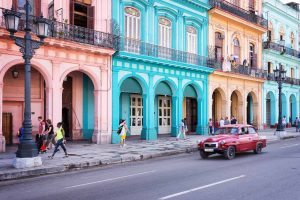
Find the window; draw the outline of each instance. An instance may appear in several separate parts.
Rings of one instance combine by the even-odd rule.
[[[279,33],[280,37],[279,35],[280,39],[280,41],[283,41],[284,39],[285,34],[285,30],[283,26],[281,26],[280,29]]]
[[[39,16],[41,13],[41,1],[29,0],[29,5],[30,3],[32,10],[31,8],[30,15],[32,15]],[[25,8],[26,0],[13,0],[13,8],[14,8],[20,12],[23,13],[25,13]]]
[[[71,24],[82,27],[92,29],[94,29],[94,6],[91,6],[91,1],[83,0],[75,0],[77,1],[71,0],[70,3],[70,24]]]
[[[271,62],[268,62],[268,71],[269,75],[271,73],[273,73],[273,67]]]
[[[291,78],[295,78],[295,72],[294,68],[291,68],[291,72],[290,76]]]
[[[249,55],[250,63],[249,61],[250,67],[256,67],[256,61],[255,48],[254,44],[250,43],[249,50]]]
[[[249,127],[248,129],[248,133],[251,134],[256,134],[256,132],[254,128],[253,127]]]
[[[271,22],[268,22],[268,32],[267,33],[268,41],[273,41],[274,40],[274,36],[273,25]]]
[[[194,27],[188,26],[187,29],[187,51],[190,53],[197,54],[197,49],[198,45],[197,40],[197,31]]]
[[[295,49],[295,37],[293,32],[291,32],[290,38],[291,44],[291,48]]]
[[[54,19],[54,2],[53,1],[49,4],[48,9],[48,18],[52,20]]]
[[[218,32],[216,32],[215,35],[215,58],[219,61],[221,61],[223,57],[223,39],[224,39],[222,34]]]
[[[254,12],[255,12],[255,0],[249,0],[249,11]]]
[[[240,44],[238,39],[236,38],[235,37],[233,41],[234,51],[234,61],[238,64],[239,64],[240,56]]]
[[[140,21],[140,13],[137,9],[130,7],[126,7],[125,10],[125,37],[138,40],[140,39],[140,26],[141,28]]]
[[[165,18],[161,17],[159,19],[159,32],[158,30],[159,36],[159,46],[170,48],[171,48],[172,36],[172,25],[171,21]]]

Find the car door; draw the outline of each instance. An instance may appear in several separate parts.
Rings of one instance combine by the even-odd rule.
[[[239,137],[239,142],[238,140],[239,146],[238,151],[247,151],[251,149],[252,143],[251,145],[252,141],[252,140],[248,133],[248,131],[247,127],[242,127],[240,128]]]
[[[256,147],[256,145],[259,140],[259,136],[256,131],[253,127],[248,127],[248,131],[250,140],[251,140],[250,147],[249,146],[250,150],[254,150]]]

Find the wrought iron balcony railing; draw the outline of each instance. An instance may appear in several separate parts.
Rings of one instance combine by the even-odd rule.
[[[214,68],[221,71],[230,73],[234,73],[248,76],[256,78],[260,78],[265,79],[267,78],[267,71],[262,69],[259,69],[255,67],[252,67],[244,65],[234,65],[230,62],[225,62],[221,60],[212,59],[214,60]]]
[[[290,77],[286,77],[283,82],[288,84],[295,85],[300,85],[300,79],[298,79]],[[276,81],[276,79],[274,73],[268,73],[267,79],[272,81]]]
[[[122,51],[131,53],[136,54],[148,56],[159,58],[166,60],[176,61],[199,66],[203,66],[213,68],[213,60],[211,60],[206,57],[182,51],[164,47],[152,44],[146,43],[142,41],[134,39],[128,38],[120,38],[120,43],[119,50]]]
[[[100,47],[117,49],[118,45],[119,37],[109,33],[106,33],[90,29],[69,24],[63,23],[56,21],[49,20],[51,23],[51,29],[49,29],[49,36],[53,38],[64,39],[64,40],[77,42],[79,43],[92,45]],[[22,14],[19,24],[19,30],[24,32],[25,26],[25,14]],[[35,16],[30,16],[30,25],[33,33],[36,33],[36,29],[34,25],[37,17]],[[5,22],[4,17],[2,13],[4,9],[0,7],[0,27],[5,28]]]
[[[277,43],[266,41],[267,42],[263,42],[263,48],[266,49],[270,49],[280,52],[284,49],[283,48],[285,49],[284,54],[287,54],[297,58],[300,58],[300,52],[294,49],[281,45]]]
[[[233,14],[239,17],[243,18],[243,19],[267,29],[268,23],[268,21],[262,17],[259,16],[254,13],[239,7],[235,5],[224,0],[209,0],[210,5],[214,8],[217,8]]]

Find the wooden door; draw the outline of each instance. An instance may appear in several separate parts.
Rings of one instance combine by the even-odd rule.
[[[13,134],[12,131],[13,133],[12,120],[13,120],[12,113],[2,113],[2,132],[5,138],[6,142],[6,144],[10,145],[11,143],[12,145],[12,138]]]
[[[197,122],[197,100],[192,98],[186,98],[186,123],[188,130],[189,134],[190,133],[196,132]]]

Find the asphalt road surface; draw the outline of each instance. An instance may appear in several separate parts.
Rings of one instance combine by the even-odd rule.
[[[240,154],[233,160],[226,160],[220,156],[214,156],[206,160],[201,160],[198,153],[156,159],[87,170],[76,171],[62,174],[45,176],[20,180],[0,182],[0,200],[15,200],[19,199],[42,200],[72,200],[76,199],[93,200],[99,199],[104,200],[139,200],[158,199],[163,200],[167,199],[176,200],[182,199],[201,200],[217,200],[221,199],[228,200],[300,200],[300,138],[296,139],[291,139],[272,144],[263,150],[262,154],[256,155],[251,152]]]

